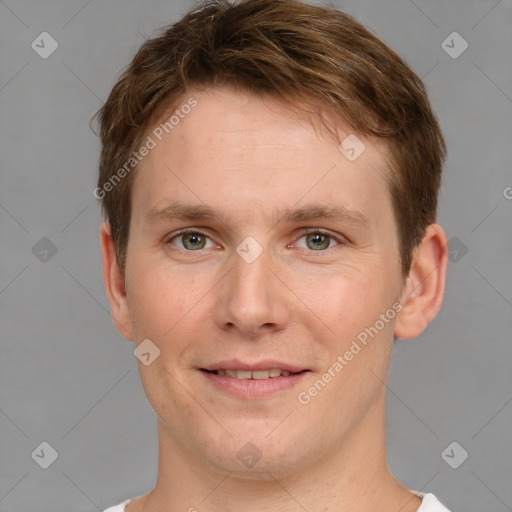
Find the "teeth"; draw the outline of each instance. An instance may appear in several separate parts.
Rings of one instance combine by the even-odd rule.
[[[247,370],[236,370],[236,378],[239,379],[250,379],[252,375],[252,372]]]
[[[252,378],[260,380],[269,378],[269,370],[260,370],[258,371],[253,371],[252,374]]]
[[[247,380],[248,379],[264,380],[269,378],[273,378],[283,376],[289,376],[290,372],[286,370],[277,369],[276,367],[271,369],[252,371],[246,370],[222,369],[216,370],[215,373],[222,376],[227,376],[232,378],[243,379]]]

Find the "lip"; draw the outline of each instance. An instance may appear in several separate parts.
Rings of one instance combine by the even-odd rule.
[[[211,385],[217,389],[232,396],[239,398],[251,399],[275,396],[284,391],[295,387],[310,371],[306,370],[287,376],[272,377],[267,379],[239,379],[221,375],[210,373],[204,369],[199,369],[199,373],[205,377]],[[238,369],[256,370],[270,368],[267,366],[264,368],[252,365],[246,365],[246,367],[241,366],[235,367]],[[280,365],[269,366],[275,368],[280,368]],[[224,369],[222,366],[213,369]],[[282,367],[281,369],[288,369]],[[230,369],[228,365],[227,369]]]
[[[211,371],[231,369],[236,370],[234,369],[253,371],[264,370],[273,368],[277,368],[282,370],[286,370],[292,373],[296,373],[308,370],[308,368],[302,367],[284,362],[275,360],[266,360],[250,363],[243,362],[237,359],[233,359],[229,360],[222,360],[207,366],[201,368],[201,369]],[[280,376],[275,378],[281,378]]]

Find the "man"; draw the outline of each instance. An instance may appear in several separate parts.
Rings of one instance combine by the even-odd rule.
[[[436,220],[437,197],[445,151],[444,141],[421,81],[394,52],[349,16],[337,11],[288,0],[247,0],[235,5],[223,0],[201,4],[158,37],[145,42],[112,91],[100,114],[102,149],[97,195],[106,218],[100,229],[104,280],[115,324],[123,336],[134,341],[143,388],[157,416],[159,447],[158,478],[153,491],[110,508],[108,512],[243,511],[439,512],[448,510],[432,495],[409,490],[394,478],[387,467],[385,440],[385,382],[394,339],[417,337],[437,314],[442,301],[447,260],[446,236]]]

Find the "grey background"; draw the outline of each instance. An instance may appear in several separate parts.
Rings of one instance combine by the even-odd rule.
[[[102,281],[98,235],[99,209],[93,194],[99,145],[87,124],[144,38],[155,34],[155,29],[178,18],[192,5],[189,1],[79,0],[0,0],[0,217],[1,241],[0,292],[0,510],[4,512],[55,511],[95,511],[150,490],[156,478],[157,447],[155,420],[140,386],[132,344],[120,337],[112,323]],[[453,512],[512,511],[512,355],[511,340],[512,318],[511,224],[512,212],[512,154],[512,2],[491,0],[423,1],[417,0],[351,1],[329,3],[356,16],[406,59],[426,83],[449,146],[439,217],[457,254],[452,253],[444,305],[438,317],[418,339],[396,342],[388,385],[387,424],[389,462],[392,472],[409,488],[434,492]],[[42,31],[48,31],[60,46],[48,59],[42,59],[30,46]],[[452,441],[457,441],[470,455],[461,466],[453,470],[440,455]],[[44,471],[30,455],[45,440],[59,453],[56,461]],[[455,30],[470,44],[467,50],[454,60],[440,44]],[[40,262],[46,241],[32,249],[44,236],[50,239],[58,251]],[[457,460],[462,452],[457,448],[450,459]]]

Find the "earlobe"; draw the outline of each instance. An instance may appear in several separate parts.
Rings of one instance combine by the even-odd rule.
[[[448,257],[448,251],[446,235],[440,226],[436,224],[428,225],[421,243],[414,251],[411,267],[403,290],[401,299],[402,309],[397,317],[394,334],[400,338],[413,338],[419,335],[435,317],[441,306],[444,294],[445,280]]]
[[[129,312],[126,290],[123,276],[117,261],[114,244],[111,236],[109,223],[105,222],[100,226],[100,239],[103,263],[103,278],[105,288],[111,308],[113,321],[116,327],[122,336],[131,341],[133,337],[131,318]]]

